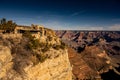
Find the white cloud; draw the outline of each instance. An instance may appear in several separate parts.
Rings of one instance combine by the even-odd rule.
[[[55,21],[50,21],[52,22],[47,22],[43,23],[45,27],[50,28],[56,30],[104,30],[104,28],[102,27],[98,27],[84,26],[72,26],[68,23],[62,23]]]
[[[111,30],[115,31],[113,30],[117,31],[115,30],[120,31],[120,24],[116,24],[112,26],[98,26],[84,25],[77,26],[75,25],[71,25],[68,23],[64,23],[57,21],[50,21],[42,23],[42,25],[43,25],[48,28],[55,30]],[[40,25],[41,25],[41,24],[40,24]]]
[[[75,16],[79,15],[79,12],[76,12],[71,15],[71,16]]]
[[[104,28],[102,27],[93,27],[87,26],[89,27],[79,27],[76,29],[81,30],[104,30]]]
[[[114,25],[109,27],[108,30],[115,30],[120,31],[120,24],[114,24]]]
[[[85,10],[81,10],[81,11],[73,13],[73,14],[70,15],[72,16],[76,16],[85,12],[87,12]]]
[[[49,22],[44,22],[43,25],[48,28],[56,30],[67,30],[69,28],[64,26],[68,26],[68,24],[66,23],[67,24],[56,21],[47,21]]]

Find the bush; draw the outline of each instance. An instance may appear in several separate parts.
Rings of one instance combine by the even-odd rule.
[[[57,45],[53,46],[54,49],[59,50],[60,49],[60,45]]]
[[[43,53],[47,52],[49,49],[50,48],[44,47],[45,48],[41,49]]]
[[[35,40],[31,41],[26,45],[28,49],[32,50],[33,49],[37,49],[39,46],[39,41],[38,40]]]
[[[34,40],[34,38],[31,42],[32,46],[31,44],[32,48],[33,49],[37,49],[39,46],[39,40],[37,39]]]
[[[62,42],[61,43],[60,48],[63,49],[67,48],[66,47],[66,44]]]
[[[33,49],[37,49],[40,45],[40,43],[38,39],[35,39],[35,37],[33,37],[29,31],[26,31],[23,35],[23,37],[28,38],[29,43],[27,44],[27,48],[32,50]]]
[[[39,42],[39,47],[42,48],[46,46],[46,44],[41,42],[40,44]]]
[[[6,21],[6,19],[4,17],[1,21],[0,25],[0,29],[5,31],[6,32],[11,33],[9,32],[14,32],[14,30],[17,24],[12,21],[13,20]]]
[[[48,36],[48,40],[51,41],[52,41],[52,37],[50,36]]]
[[[52,45],[48,44],[46,44],[42,50],[43,53],[47,52],[50,48]]]
[[[23,33],[23,37],[32,38],[31,32],[30,31],[26,31]]]
[[[43,54],[36,54],[36,56],[39,60],[40,62],[44,62],[47,58],[47,56]]]
[[[56,45],[52,47],[57,50],[61,49],[65,49],[66,48],[66,44],[61,41],[61,45]]]

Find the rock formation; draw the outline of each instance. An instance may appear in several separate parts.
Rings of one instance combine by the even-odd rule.
[[[7,34],[0,34],[0,80],[72,80],[72,74],[71,70],[72,70],[68,57],[68,54],[67,49],[63,43],[57,38],[55,34],[52,30],[44,28],[44,37],[42,32],[42,36],[41,37],[40,33],[30,34],[32,35],[25,33],[19,33],[11,34],[13,33]]]

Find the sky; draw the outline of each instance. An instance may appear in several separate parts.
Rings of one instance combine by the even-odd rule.
[[[1,18],[5,18],[8,20],[12,20],[18,24],[21,25],[29,25],[34,24],[43,25],[48,28],[50,28],[56,30],[119,30],[120,32],[120,0],[0,0],[0,20]]]

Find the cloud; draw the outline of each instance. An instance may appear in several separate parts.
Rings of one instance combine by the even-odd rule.
[[[71,16],[75,16],[79,15],[79,12],[76,12],[71,15]]]
[[[84,27],[79,26],[77,27],[72,27],[68,29],[73,30],[104,30],[104,28],[102,27],[92,27],[88,26],[90,27],[86,27],[82,26]]]
[[[120,24],[115,24],[111,26],[107,29],[110,30],[115,30],[120,31]]]
[[[83,11],[75,12],[72,14],[70,15],[72,16],[76,16],[85,12],[87,12],[85,10],[81,10]]]
[[[42,23],[42,25],[43,23],[45,27],[55,30],[66,30],[70,28],[66,27],[67,26],[69,25],[67,23],[63,23],[58,21],[50,21]]]
[[[99,26],[95,27],[88,26],[84,26],[82,27],[78,26],[73,29],[78,30],[104,30],[104,27],[97,27]]]
[[[56,21],[49,21],[51,22],[47,22],[43,23],[45,27],[50,28],[54,30],[104,30],[104,27],[97,27],[85,26],[86,25],[82,26],[75,26],[71,25],[68,23],[64,23]]]

